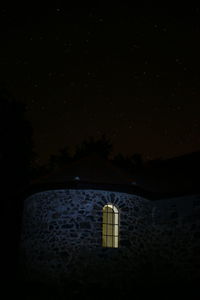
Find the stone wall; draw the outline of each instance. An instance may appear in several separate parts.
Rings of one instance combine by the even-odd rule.
[[[200,278],[200,196],[181,197],[155,201],[150,201],[135,195],[116,192],[97,190],[52,190],[34,194],[25,200],[21,247],[22,269],[27,279],[62,283],[69,279],[90,284],[94,281],[108,284],[109,280],[122,283],[129,277],[129,281],[144,280],[157,282],[164,280],[187,279],[192,280]],[[102,210],[105,204],[113,204],[118,208],[120,217],[119,238],[119,248],[102,248]]]
[[[54,190],[37,193],[27,198],[24,205],[24,214],[21,251],[22,253],[23,269],[26,274],[26,278],[50,281],[65,281],[68,277],[90,282],[96,280],[106,282],[111,279],[121,277],[122,279],[125,274],[134,278],[139,276],[143,268],[147,274],[151,264],[151,259],[149,252],[151,241],[152,207],[151,202],[138,196],[124,193],[112,192],[97,190]],[[118,208],[120,217],[119,238],[119,248],[102,248],[102,210],[104,206],[109,203],[114,205]]]
[[[198,195],[191,196],[179,197],[156,201],[152,212],[153,219],[152,230],[152,256],[155,268],[155,272],[160,279],[163,277],[167,278],[173,281],[177,278],[180,280],[184,279],[191,280],[198,280],[200,277],[200,196]]]

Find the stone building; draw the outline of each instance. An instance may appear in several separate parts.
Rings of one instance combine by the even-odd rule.
[[[190,168],[194,168],[194,164],[182,162],[187,161],[187,157],[180,158],[148,166],[136,174],[125,172],[100,157],[94,155],[71,164],[59,171],[32,184],[24,202],[24,211],[21,246],[22,270],[28,280],[63,283],[70,280],[92,284],[100,283],[107,286],[110,282],[122,285],[126,281],[130,282],[144,280],[162,280],[167,278],[171,280],[185,278],[191,281],[200,277],[200,204],[199,179],[192,175]],[[185,176],[188,171],[190,175],[185,181]]]

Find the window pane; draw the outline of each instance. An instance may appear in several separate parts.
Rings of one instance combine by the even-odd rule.
[[[103,243],[102,241],[103,247],[107,247],[106,238],[106,236],[103,236]]]
[[[107,233],[107,224],[103,224],[103,235],[106,235]]]
[[[107,222],[108,224],[112,224],[113,222],[113,213],[109,213],[107,216]]]
[[[106,209],[107,212],[109,213],[113,213],[113,209],[111,207],[107,206]]]
[[[103,223],[107,223],[107,213],[105,212],[103,212]]]
[[[118,236],[118,225],[113,225],[113,234],[114,236]]]
[[[115,213],[114,222],[114,224],[118,224],[119,222],[119,218],[118,213]]]
[[[118,248],[118,237],[114,237],[114,242],[113,247]]]
[[[113,225],[107,225],[107,233],[105,234],[109,235],[113,235]]]
[[[118,247],[118,243],[119,225],[119,220],[118,209],[114,206],[111,204],[107,204],[109,205],[104,206],[103,211],[103,215],[102,234],[102,246],[105,247],[112,247],[116,248]]]

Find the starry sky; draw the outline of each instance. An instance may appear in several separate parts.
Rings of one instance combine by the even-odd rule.
[[[29,6],[0,8],[1,41],[0,58],[0,83],[7,88],[18,101],[22,101],[26,106],[26,118],[32,123],[34,147],[40,163],[45,163],[50,154],[54,154],[67,145],[73,153],[76,145],[91,136],[99,139],[103,133],[113,142],[114,150],[113,154],[121,153],[125,155],[141,153],[144,159],[166,158],[200,150],[200,25],[200,8],[196,7],[176,8],[136,8],[123,4],[115,5],[112,9],[105,7],[67,7],[58,6],[47,8],[29,4]]]

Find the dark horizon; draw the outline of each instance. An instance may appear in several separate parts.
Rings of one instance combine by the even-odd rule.
[[[199,18],[200,11],[198,7],[176,8],[133,8],[121,4],[114,7],[112,11],[103,7],[75,8],[54,7],[45,9],[35,6],[19,8],[0,8],[1,32],[1,45],[0,55],[1,73],[0,80],[1,86],[6,87],[15,98],[26,105],[26,118],[30,121],[33,128],[34,148],[40,164],[46,163],[50,155],[67,146],[72,153],[76,146],[91,136],[97,139],[104,134],[112,141],[114,148],[113,155],[121,153],[125,156],[140,152],[144,160],[171,158],[200,150],[200,108],[199,69],[200,65]]]

